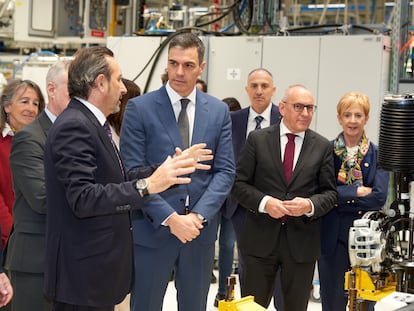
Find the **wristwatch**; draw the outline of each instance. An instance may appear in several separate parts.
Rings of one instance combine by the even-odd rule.
[[[141,197],[145,197],[145,196],[149,195],[148,188],[148,184],[147,179],[138,179],[136,182],[135,186]]]

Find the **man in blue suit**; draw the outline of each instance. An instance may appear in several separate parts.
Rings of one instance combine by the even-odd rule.
[[[278,106],[272,103],[272,98],[276,91],[271,72],[264,68],[255,68],[248,75],[247,84],[245,88],[250,101],[250,106],[241,110],[231,113],[232,123],[232,137],[234,156],[236,163],[243,148],[247,137],[250,132],[256,129],[268,127],[275,124],[279,124],[281,117]],[[237,246],[239,249],[241,234],[245,219],[246,209],[239,205],[231,196],[226,202],[222,211],[223,216],[231,220],[236,234]],[[238,250],[238,272],[240,277],[243,272],[243,261],[242,254]],[[281,299],[280,295],[275,295],[274,300],[276,308],[281,308]],[[216,297],[217,300],[224,299],[224,292],[219,292]],[[279,281],[275,284],[278,288]]]
[[[191,145],[202,142],[207,144],[207,148],[213,151],[214,157],[210,171],[197,171],[191,175],[191,184],[171,188],[157,195],[146,197],[144,210],[133,213],[133,231],[135,262],[135,276],[137,281],[131,295],[131,311],[161,310],[167,285],[173,270],[175,270],[175,283],[177,291],[178,307],[180,311],[205,311],[213,264],[214,248],[218,226],[218,213],[232,186],[235,172],[231,136],[231,120],[227,105],[214,97],[200,91],[196,87],[197,78],[201,75],[205,67],[204,54],[205,49],[201,40],[193,33],[178,33],[171,40],[168,49],[168,82],[159,89],[131,100],[127,106],[121,131],[121,153],[128,171],[157,164],[177,147],[183,148],[187,139]],[[182,118],[187,118],[187,128],[179,127]],[[190,100],[186,108],[182,102]]]

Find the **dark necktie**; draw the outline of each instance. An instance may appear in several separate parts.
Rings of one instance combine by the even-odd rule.
[[[118,149],[115,143],[112,138],[112,133],[108,122],[106,121],[103,126],[111,142],[117,157],[119,165],[121,169],[123,176],[125,176],[125,174],[123,166]]]
[[[295,143],[295,139],[296,135],[289,133],[285,135],[287,135],[288,141],[285,148],[284,158],[283,162],[285,178],[286,178],[286,181],[288,184],[292,175],[293,165],[294,159]]]
[[[257,115],[255,118],[256,124],[255,129],[261,129],[261,123],[263,120],[265,118],[260,115]]]
[[[180,132],[184,149],[188,148],[189,146],[189,122],[186,110],[187,106],[190,101],[190,100],[186,98],[182,98],[180,101],[181,103],[181,110],[178,119],[178,125]]]

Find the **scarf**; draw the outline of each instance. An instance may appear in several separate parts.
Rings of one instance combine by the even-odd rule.
[[[364,132],[358,145],[358,151],[353,155],[348,155],[347,149],[345,143],[343,132],[341,132],[335,140],[334,143],[334,152],[340,159],[342,164],[340,169],[338,173],[337,180],[341,183],[347,185],[362,185],[362,178],[363,180],[361,165],[362,161],[364,157],[367,153],[369,149],[369,140],[366,136]]]

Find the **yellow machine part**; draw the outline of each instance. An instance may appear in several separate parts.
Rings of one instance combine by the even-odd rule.
[[[218,306],[218,311],[266,311],[267,309],[258,304],[254,302],[254,297],[252,296],[247,296],[242,298],[230,301],[220,300]]]
[[[368,272],[365,271],[360,268],[352,268],[355,273],[355,287],[350,289],[356,291],[356,298],[372,301],[378,301],[387,296],[396,290],[396,283],[391,276],[387,278],[385,286],[377,290]],[[345,277],[345,284],[344,286],[346,291],[349,291],[350,281],[350,272],[346,272]]]

